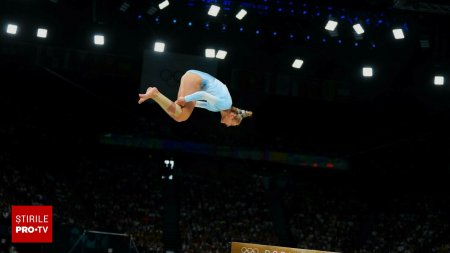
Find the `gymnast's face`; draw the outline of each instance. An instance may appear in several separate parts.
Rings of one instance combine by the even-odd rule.
[[[231,126],[235,126],[239,125],[235,117],[238,116],[233,112],[228,112],[227,114],[223,115],[221,119],[221,123],[225,124],[227,127]]]

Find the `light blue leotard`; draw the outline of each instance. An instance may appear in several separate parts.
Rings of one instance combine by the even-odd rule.
[[[196,101],[196,107],[203,108],[215,112],[230,109],[232,105],[232,99],[227,87],[220,81],[214,77],[204,72],[196,70],[188,70],[187,72],[193,73],[199,75],[202,80],[202,84],[199,91],[184,97],[186,102]]]

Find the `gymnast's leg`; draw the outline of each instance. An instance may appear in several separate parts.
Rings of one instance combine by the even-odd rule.
[[[148,99],[152,99],[171,117],[176,121],[180,122],[184,121],[188,119],[192,113],[195,106],[195,101],[188,102],[181,106],[172,101],[163,94],[155,87],[149,87],[145,94],[139,94],[140,98],[138,102],[140,104]],[[201,84],[201,79],[198,75],[191,73],[186,73],[181,79],[178,95],[178,97],[183,97],[193,93],[199,91]]]

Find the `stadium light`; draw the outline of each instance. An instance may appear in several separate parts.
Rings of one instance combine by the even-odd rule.
[[[170,1],[166,0],[162,2],[158,5],[161,10],[167,7],[168,5],[169,7],[169,2]]]
[[[154,51],[157,52],[164,52],[165,48],[165,43],[161,42],[155,42],[154,47]]]
[[[208,15],[210,15],[216,17],[218,14],[220,10],[220,7],[215,5],[211,5],[210,10],[209,8]]]
[[[126,2],[123,2],[120,7],[120,11],[125,12],[127,11],[130,6],[130,3]]]
[[[293,68],[300,69],[302,66],[304,61],[300,59],[295,59],[292,65]]]
[[[227,51],[222,50],[218,50],[216,55],[215,57],[219,59],[225,59],[226,55],[227,55]]]
[[[334,31],[336,28],[338,24],[338,22],[331,20],[329,20],[326,25],[325,28],[326,30],[330,31]]]
[[[364,33],[365,32],[362,26],[360,26],[362,25],[358,23],[358,24],[353,25],[353,28],[356,33],[356,34],[360,35]]]
[[[419,41],[420,47],[423,48],[430,48],[430,41],[427,39],[422,39],[420,40]]]
[[[245,9],[241,9],[236,15],[236,18],[240,20],[241,20],[246,16],[247,12]]]
[[[17,34],[18,28],[18,26],[14,24],[8,24],[6,30],[7,33],[10,34],[14,35]]]
[[[437,85],[444,85],[445,80],[444,76],[434,76],[434,84]]]
[[[104,45],[105,41],[105,40],[103,35],[94,35],[94,44],[97,45]]]
[[[373,75],[373,71],[372,67],[363,67],[362,72],[363,76],[366,77],[372,77]]]
[[[209,48],[205,50],[205,56],[208,58],[214,58],[216,54],[215,51],[215,49],[209,49]]]
[[[38,28],[36,36],[39,38],[46,38],[47,36],[48,30],[43,28]]]
[[[393,29],[392,31],[395,39],[399,40],[400,39],[404,39],[404,37],[405,37],[402,29],[398,28],[397,29]]]
[[[153,6],[149,7],[149,8],[146,13],[151,16],[155,14],[157,10],[157,8]]]

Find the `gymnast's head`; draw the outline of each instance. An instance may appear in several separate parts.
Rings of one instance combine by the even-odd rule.
[[[248,111],[235,107],[231,107],[231,108],[227,110],[221,111],[222,118],[221,119],[221,123],[225,124],[227,127],[232,126],[236,126],[240,125],[243,119],[249,117],[253,116],[253,111]]]

